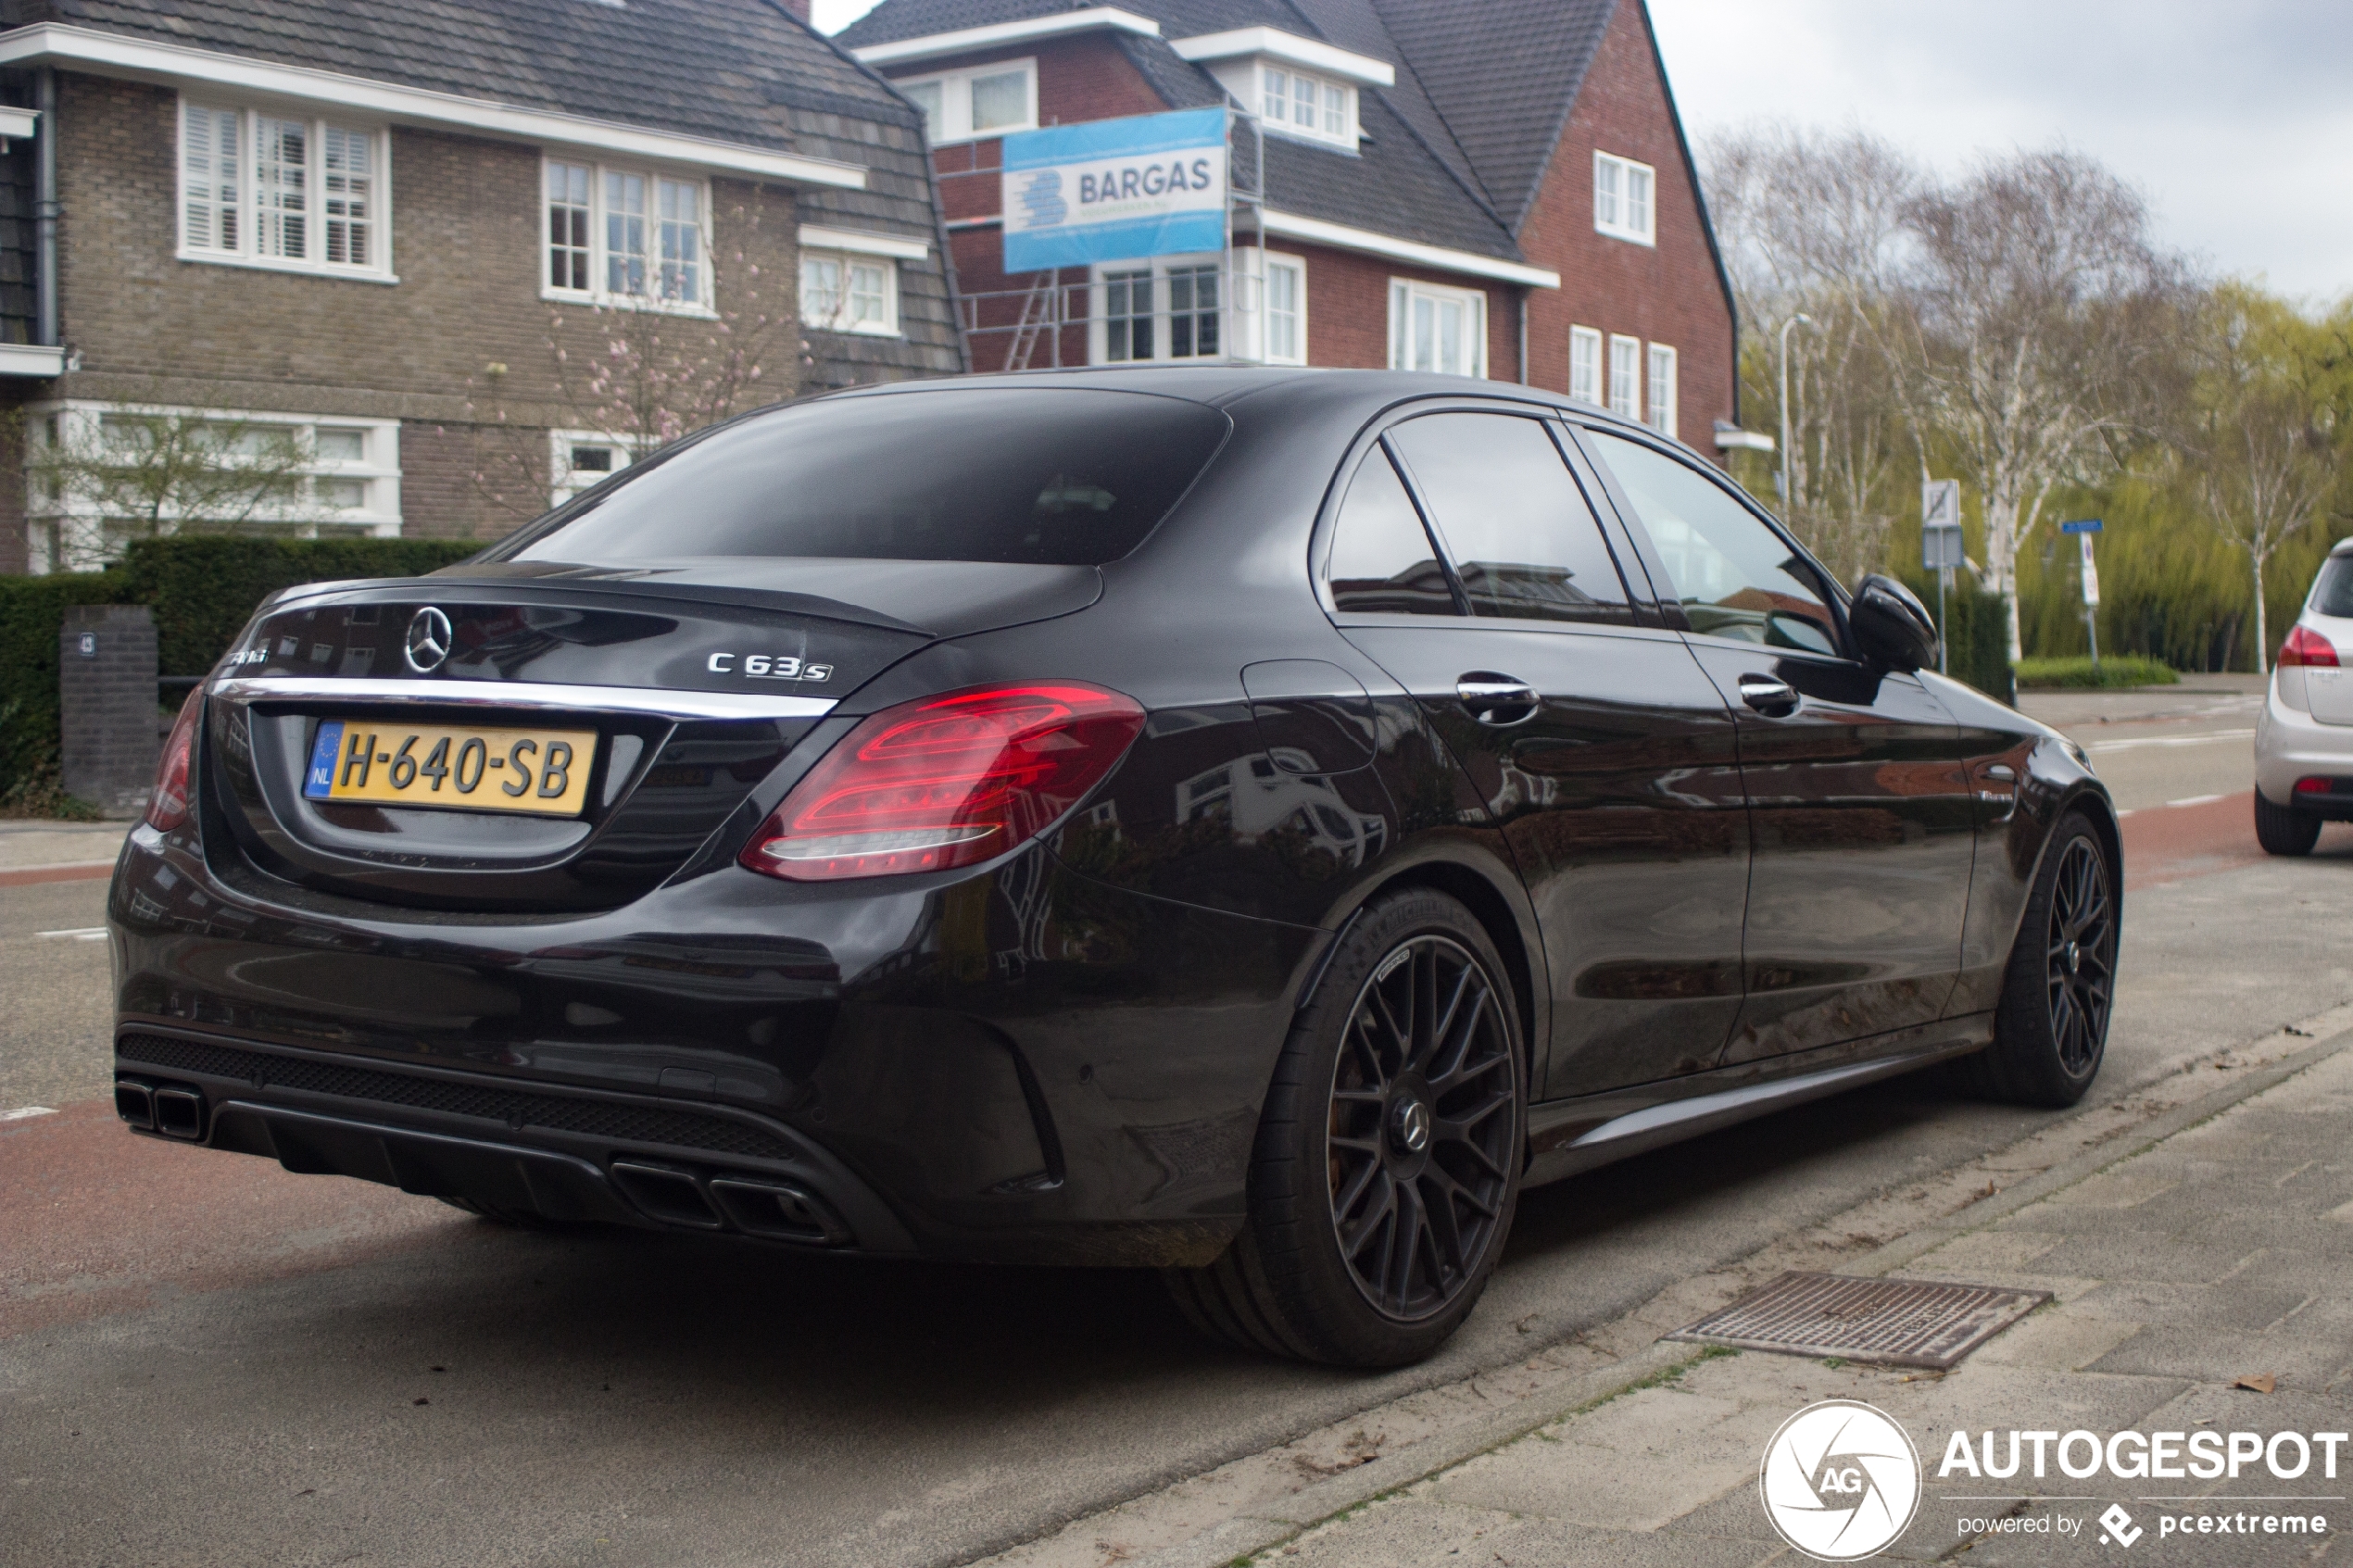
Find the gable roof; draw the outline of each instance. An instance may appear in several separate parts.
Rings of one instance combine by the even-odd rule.
[[[1362,119],[1370,140],[1353,176],[1333,169],[1330,153],[1278,137],[1268,137],[1270,203],[1391,234],[1422,228],[1414,238],[1483,254],[1519,258],[1516,237],[1529,217],[1588,72],[1619,0],[1478,0],[1477,26],[1466,26],[1465,0],[1123,0],[1123,6],[1161,22],[1162,40],[1122,35],[1121,45],[1173,107],[1225,101],[1207,71],[1176,58],[1166,41],[1252,26],[1274,27],[1393,64],[1396,85],[1361,90]],[[839,35],[851,48],[1056,14],[1082,0],[887,0]],[[1291,154],[1306,154],[1311,166],[1291,178]]]
[[[868,71],[770,0],[0,0],[0,28],[55,22],[155,44],[210,51],[497,104],[779,151],[797,149],[788,107],[848,115],[898,126],[916,124],[903,100]]]

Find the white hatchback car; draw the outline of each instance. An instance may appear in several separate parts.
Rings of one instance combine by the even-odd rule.
[[[2353,538],[2338,544],[2322,564],[2299,617],[2282,646],[2255,741],[2256,769],[2255,824],[2261,847],[2275,855],[2304,855],[2313,847],[2324,820],[2353,820]]]

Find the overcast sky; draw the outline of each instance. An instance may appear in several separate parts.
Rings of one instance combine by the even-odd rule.
[[[1962,169],[1980,152],[2066,144],[2099,158],[2150,197],[2160,237],[2216,271],[2266,280],[2272,288],[2319,302],[2353,291],[2353,94],[2346,85],[2353,51],[2353,3],[2329,0],[1651,0],[1652,14],[1680,107],[1692,138],[1770,117],[1875,132],[1947,172]],[[814,0],[817,24],[835,31],[871,7],[871,0]],[[1468,19],[1478,0],[1457,0]]]

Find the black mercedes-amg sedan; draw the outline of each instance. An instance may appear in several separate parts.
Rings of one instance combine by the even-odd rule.
[[[1201,1327],[1236,1344],[1339,1364],[1390,1365],[1428,1355],[1475,1307],[1527,1185],[1947,1058],[1982,1092],[2049,1107],[2079,1098],[2103,1060],[2120,923],[2116,814],[2079,748],[1934,670],[1934,626],[1899,583],[1870,576],[1852,595],[1711,465],[1651,431],[1529,389],[1426,375],[1208,368],[987,377],[834,394],[737,418],[641,461],[462,564],[422,579],[312,584],[269,601],[182,711],[110,892],[120,1112],[137,1132],[396,1185],[506,1222],[695,1229],[849,1253],[1156,1267]]]

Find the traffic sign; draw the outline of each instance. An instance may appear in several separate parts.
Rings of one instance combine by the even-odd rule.
[[[1924,481],[1922,492],[1922,563],[1926,570],[1949,570],[1964,565],[1958,481]]]
[[[2100,590],[2094,551],[2094,542],[2090,531],[2080,531],[2082,570],[2082,596],[2083,604],[2088,608],[2096,608],[2100,602]]]
[[[2064,533],[2087,535],[2103,532],[2103,521],[2099,518],[2062,521],[2059,526],[2059,531]]]

